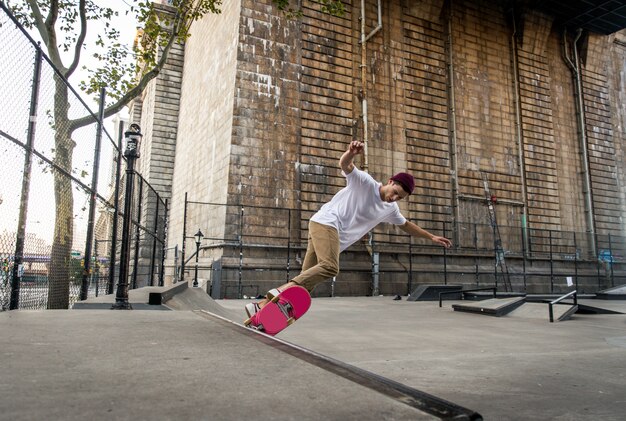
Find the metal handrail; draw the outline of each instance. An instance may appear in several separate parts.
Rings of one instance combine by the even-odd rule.
[[[439,307],[442,307],[442,295],[449,294],[458,294],[460,293],[464,295],[465,293],[470,292],[480,291],[491,290],[493,291],[493,297],[496,298],[497,287],[488,287],[484,288],[478,288],[462,290],[451,291],[439,292]]]
[[[549,303],[549,318],[551,323],[554,322],[553,309],[553,305],[560,303],[561,301],[573,296],[573,301],[574,299],[573,305],[577,305],[577,292],[578,291],[574,290],[550,302]]]

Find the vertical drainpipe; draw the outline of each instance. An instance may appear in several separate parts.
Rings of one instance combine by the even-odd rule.
[[[515,107],[515,130],[518,158],[518,163],[520,172],[522,203],[523,203],[522,218],[522,232],[524,248],[523,249],[526,253],[529,249],[528,244],[528,215],[527,192],[523,143],[522,126],[521,121],[520,92],[519,73],[517,56],[518,52],[516,39],[517,33],[515,10],[511,8],[513,31],[511,37],[511,49],[513,77],[514,109]]]
[[[454,69],[453,58],[453,50],[452,25],[453,11],[452,0],[448,1],[448,9],[446,28],[447,33],[445,42],[447,65],[447,80],[448,102],[449,136],[449,148],[451,172],[451,191],[453,211],[453,224],[452,233],[455,245],[459,243],[459,231],[458,229],[459,215],[458,177],[457,150],[456,116],[455,99]]]
[[[363,131],[364,155],[363,170],[368,173],[368,121],[367,98],[366,59],[366,47],[365,24],[365,0],[361,0],[361,35],[360,39],[361,49],[361,63],[360,67],[361,71],[361,83],[362,109]]]
[[[366,71],[367,67],[367,41],[375,34],[382,29],[382,21],[381,0],[378,0],[378,25],[366,36],[365,19],[365,0],[361,0],[361,14],[360,18],[361,28],[360,40],[361,48],[361,71],[362,93],[361,91],[362,103],[363,135],[364,150],[363,151],[364,158],[363,165],[363,171],[369,172],[368,147],[368,119],[367,96],[367,75]],[[373,276],[372,277],[372,295],[375,296],[379,295],[378,257],[378,253],[374,253],[371,245],[373,241],[372,233],[370,231],[368,244],[366,247],[372,259]]]
[[[365,0],[361,0],[361,35],[360,39],[361,49],[361,64],[362,100],[363,137],[364,148],[363,152],[364,156],[363,170],[367,173],[369,169],[368,148],[368,118],[367,95],[367,41],[382,28],[382,21],[381,0],[378,0],[378,25],[366,36],[365,19]]]
[[[580,62],[578,52],[577,43],[582,34],[582,29],[578,29],[573,45],[574,60],[572,61],[569,56],[567,41],[567,30],[564,28],[562,39],[562,47],[563,58],[571,71],[574,82],[574,91],[577,125],[578,138],[580,143],[581,157],[583,168],[583,191],[585,198],[585,213],[587,226],[588,242],[592,255],[596,256],[595,232],[595,228],[590,175],[588,152],[588,144],[585,126],[585,115],[583,99],[582,82],[580,70]]]

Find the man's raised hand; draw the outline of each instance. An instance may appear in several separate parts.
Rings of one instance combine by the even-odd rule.
[[[349,151],[354,155],[360,154],[363,151],[364,147],[364,143],[359,141],[352,141],[349,146]]]

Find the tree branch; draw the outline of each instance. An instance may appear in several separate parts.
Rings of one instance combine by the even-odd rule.
[[[122,110],[128,103],[140,95],[152,79],[156,78],[163,68],[165,64],[171,49],[178,36],[179,25],[185,21],[177,12],[174,24],[167,43],[161,52],[159,59],[155,66],[149,71],[143,75],[137,85],[126,93],[116,102],[104,110],[104,117],[107,118]],[[70,130],[72,131],[93,123],[96,121],[96,116],[90,115],[70,121]]]
[[[46,25],[44,21],[43,16],[36,0],[27,0],[27,2],[32,11],[35,22],[35,25],[45,45],[48,45],[49,41],[49,37],[46,29]]]
[[[66,73],[65,76],[68,77],[75,71],[79,64],[83,45],[86,37],[87,31],[86,3],[86,0],[80,0],[79,5],[80,25],[80,32],[75,45],[74,50],[74,56],[73,60]]]
[[[58,16],[59,8],[59,4],[58,0],[52,0],[50,3],[50,9],[44,25],[45,27],[45,32],[47,36],[41,38],[47,39],[46,45],[49,57],[53,63],[62,74],[65,75],[67,70],[63,64],[60,55],[57,43],[57,38],[55,26]],[[36,2],[33,0],[29,0],[29,2]]]

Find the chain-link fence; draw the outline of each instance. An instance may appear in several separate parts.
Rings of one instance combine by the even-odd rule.
[[[3,176],[0,183],[0,256],[3,265],[0,274],[0,306],[1,310],[14,309],[68,308],[77,300],[112,292],[118,279],[121,245],[127,236],[133,256],[128,273],[131,288],[162,283],[162,262],[167,212],[167,205],[153,188],[140,176],[134,178],[137,187],[133,191],[132,228],[128,234],[122,231],[125,178],[123,174],[125,165],[121,149],[122,128],[115,139],[104,129],[102,108],[98,114],[93,113],[24,29],[16,22],[3,5],[0,11],[0,56],[5,64],[0,67],[0,160]],[[104,105],[105,97],[103,91],[99,102]]]

